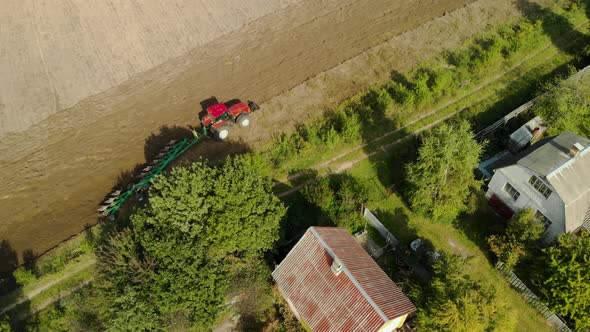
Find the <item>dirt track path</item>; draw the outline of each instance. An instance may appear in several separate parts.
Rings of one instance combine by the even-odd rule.
[[[265,142],[272,133],[288,129],[296,123],[368,85],[387,78],[391,69],[402,70],[449,47],[454,47],[464,39],[484,29],[487,24],[496,24],[519,14],[511,0],[488,1],[480,0],[466,7],[472,0],[394,0],[307,1],[301,5],[290,7],[276,15],[270,15],[185,56],[135,77],[119,87],[86,99],[71,109],[57,114],[26,132],[0,140],[0,205],[0,239],[8,239],[17,252],[31,248],[38,254],[96,221],[94,212],[96,205],[115,183],[118,175],[144,160],[144,154],[160,141],[170,138],[149,135],[162,126],[194,123],[198,102],[214,94],[221,99],[237,97],[267,100],[267,111],[257,118],[255,130],[240,135],[244,142],[254,146]],[[213,153],[215,146],[199,146],[196,153]],[[249,145],[234,143],[222,149],[247,149]],[[330,68],[316,79],[307,79]],[[374,45],[384,45],[365,52]]]
[[[21,296],[18,300],[11,304],[5,307],[0,310],[0,315],[13,309],[17,306],[28,301],[29,301],[44,291],[54,286],[64,280],[92,266],[97,262],[95,258],[89,260],[72,270],[64,274],[58,278],[50,281],[39,286],[34,289],[30,290],[23,294]],[[54,302],[59,298],[49,298],[43,303],[35,308],[37,312],[41,310]],[[67,290],[59,296],[66,296],[72,293],[76,289],[80,289],[77,285],[75,289],[71,289]]]

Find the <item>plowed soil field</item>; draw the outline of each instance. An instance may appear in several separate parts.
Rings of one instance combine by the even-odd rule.
[[[104,91],[83,98],[73,106],[50,115],[24,130],[0,136],[0,239],[7,239],[19,253],[26,249],[41,253],[97,221],[96,205],[123,174],[148,157],[169,137],[185,135],[187,125],[196,125],[200,102],[212,96],[222,100],[238,98],[262,101],[265,109],[255,116],[253,125],[248,132],[235,131],[234,142],[206,144],[189,153],[214,156],[228,149],[236,151],[252,148],[266,141],[271,134],[287,129],[298,121],[317,115],[326,107],[373,83],[386,79],[392,70],[403,70],[448,48],[492,25],[505,21],[520,14],[511,1],[437,0],[343,0],[284,2],[274,10],[259,18],[150,69],[134,73],[125,81]],[[77,84],[75,78],[67,84]]]

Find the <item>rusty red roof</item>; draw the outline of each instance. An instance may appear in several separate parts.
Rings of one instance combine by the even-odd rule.
[[[356,241],[346,229],[333,227],[310,227],[307,231],[272,274],[281,292],[296,312],[314,332],[335,331],[377,331],[385,322],[416,311],[414,305]],[[342,272],[336,276],[331,267],[335,259],[342,265]]]

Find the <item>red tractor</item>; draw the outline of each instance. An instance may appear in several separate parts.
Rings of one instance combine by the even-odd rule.
[[[229,136],[229,131],[231,127],[237,124],[242,128],[250,126],[250,114],[255,111],[260,109],[260,106],[251,101],[245,102],[236,99],[225,103],[217,103],[206,108],[206,112],[201,117],[201,125],[207,128],[217,139],[224,140]]]

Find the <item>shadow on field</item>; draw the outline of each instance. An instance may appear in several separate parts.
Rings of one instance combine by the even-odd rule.
[[[29,316],[31,310],[30,305],[30,301],[26,300],[17,305],[12,305],[22,298],[22,288],[18,285],[13,273],[19,266],[19,258],[17,252],[12,247],[8,240],[2,240],[0,243],[0,322],[6,321],[10,324],[12,331],[23,331],[25,327],[21,321],[24,318]],[[34,261],[34,256],[32,250],[24,250],[22,259],[25,263],[24,267],[25,271],[29,271],[33,276]]]
[[[248,144],[241,140],[237,141],[221,141],[213,139],[206,139],[193,146],[188,150],[174,162],[172,163],[172,167],[189,165],[192,162],[204,159],[214,162],[223,161],[226,157],[238,155],[250,152],[251,150]]]
[[[162,126],[156,134],[152,133],[145,141],[144,148],[144,156],[146,161],[150,161],[172,140],[179,141],[185,138],[189,138],[193,135],[191,130],[187,127],[171,126]]]
[[[495,214],[489,206],[483,192],[471,194],[469,199],[468,206],[472,207],[472,211],[467,211],[458,218],[454,225],[457,228],[466,235],[469,240],[476,244],[485,255],[488,260],[491,264],[495,264],[495,257],[491,252],[487,240],[488,237],[494,234],[503,234],[507,222]]]
[[[0,243],[0,297],[15,289],[17,284],[15,279],[13,276],[14,269],[15,271],[18,266],[18,255],[16,251],[12,247],[8,240],[1,240]]]
[[[539,19],[542,19],[542,27],[546,35],[550,37],[554,45],[563,51],[573,56],[579,55],[579,51],[569,45],[574,40],[579,40],[582,44],[587,45],[590,41],[590,37],[576,30],[576,29],[567,18],[552,11],[551,9],[541,6],[537,3],[526,0],[518,0],[518,7],[522,14],[532,22],[534,22]],[[590,12],[588,8],[589,3],[586,0],[586,13],[590,16]],[[564,34],[568,36],[568,38],[564,38]]]
[[[370,90],[362,97],[362,104],[366,105],[366,111],[361,114],[361,138],[366,145],[363,149],[373,167],[377,168],[377,174],[382,185],[387,188],[393,187],[398,188],[403,182],[405,164],[415,159],[415,136],[405,128],[401,128],[396,116],[404,116],[409,110],[400,105],[400,100],[406,97],[396,95],[395,91],[386,87],[383,91],[386,95],[378,90]],[[391,74],[392,84],[397,84],[406,87],[407,91],[413,91],[414,85],[406,76],[394,70]]]

